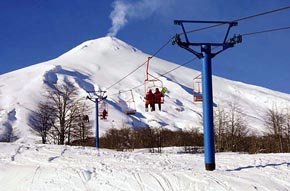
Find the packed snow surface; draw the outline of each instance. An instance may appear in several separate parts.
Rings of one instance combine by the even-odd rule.
[[[64,191],[87,191],[85,190],[108,191],[116,190],[125,191],[191,191],[195,190],[202,191],[217,191],[221,190],[228,191],[232,190],[245,191],[257,190],[262,191],[282,191],[290,190],[290,154],[255,154],[255,155],[232,153],[218,153],[216,156],[216,162],[217,166],[215,171],[205,171],[204,166],[204,158],[203,154],[185,154],[180,152],[183,148],[165,148],[162,154],[150,153],[145,149],[128,152],[120,152],[102,149],[98,150],[94,148],[84,147],[77,147],[50,145],[45,145],[6,143],[0,143],[0,180],[1,190],[14,191],[55,191],[59,190]]]

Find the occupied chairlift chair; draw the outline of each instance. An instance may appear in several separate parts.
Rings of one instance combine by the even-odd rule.
[[[103,119],[107,119],[108,113],[108,104],[104,101],[106,100],[101,100],[99,103],[99,113],[100,119],[105,120]]]
[[[194,78],[193,81],[193,102],[195,103],[199,103],[203,101],[202,90],[202,77],[200,73],[199,75]]]
[[[144,82],[145,91],[145,95],[144,93],[145,96],[147,92],[151,89],[153,92],[153,94],[156,88],[157,88],[164,94],[166,92],[166,88],[163,86],[163,82],[156,77],[150,74],[149,72],[149,68],[150,60],[152,57],[148,57],[146,71],[146,78]],[[164,97],[161,97],[161,104],[165,103],[164,102]]]
[[[125,113],[128,115],[134,115],[136,112],[136,106],[132,90],[130,90],[131,95],[130,96],[126,101],[126,106],[127,106],[125,110]]]

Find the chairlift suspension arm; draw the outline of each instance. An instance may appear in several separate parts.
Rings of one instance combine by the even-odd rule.
[[[155,76],[153,76],[153,75],[149,73],[149,67],[150,61],[152,58],[153,57],[148,57],[146,69],[146,76],[145,83],[146,81],[149,82],[153,82],[154,84],[154,81],[159,81],[162,85],[163,87],[163,82]],[[149,79],[150,76],[151,79]]]
[[[132,90],[130,90],[133,103],[134,102],[135,104],[135,102]]]
[[[149,77],[148,79],[149,71],[149,67],[150,59],[153,57],[148,57],[146,69],[146,80],[144,81],[148,81]]]

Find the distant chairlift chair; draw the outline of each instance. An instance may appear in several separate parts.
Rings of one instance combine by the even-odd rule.
[[[199,75],[194,78],[193,81],[193,102],[196,103],[201,103],[203,101],[202,90],[202,77],[200,73]]]
[[[104,120],[107,119],[108,113],[108,104],[104,101],[106,100],[103,100],[99,102],[99,113],[100,119]]]

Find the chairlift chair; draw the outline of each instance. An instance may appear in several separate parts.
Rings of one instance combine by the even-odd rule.
[[[195,103],[199,103],[203,101],[202,90],[202,78],[200,73],[199,75],[194,78],[193,81],[193,102]]]
[[[101,118],[99,119],[106,119],[108,115],[108,104],[104,101],[106,100],[101,100],[99,103],[99,115]],[[104,113],[104,109],[106,112],[107,113]]]
[[[146,71],[146,78],[144,82],[145,91],[145,95],[144,93],[145,96],[150,89],[153,91],[153,94],[156,88],[157,88],[163,93],[162,91],[165,89],[163,85],[163,82],[161,80],[154,76],[149,73],[149,65],[150,59],[153,57],[148,57]],[[161,97],[161,104],[165,103],[164,102],[164,97]]]
[[[125,113],[128,115],[134,115],[136,112],[136,106],[132,90],[130,90],[131,94],[129,99],[126,100],[126,106],[127,106],[125,110]]]

